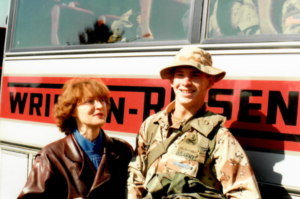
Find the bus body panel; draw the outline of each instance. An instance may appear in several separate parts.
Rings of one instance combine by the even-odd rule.
[[[150,104],[157,105],[158,101],[162,101],[164,109],[171,100],[171,88],[168,80],[161,80],[158,75],[160,68],[173,60],[173,54],[162,56],[137,56],[133,58],[132,54],[118,56],[116,53],[114,57],[100,58],[96,56],[87,58],[83,56],[78,58],[62,57],[44,57],[43,59],[36,57],[26,60],[9,59],[5,61],[1,101],[0,138],[3,141],[17,143],[27,146],[42,147],[55,140],[62,138],[63,134],[58,131],[50,114],[45,116],[45,107],[53,108],[54,101],[51,97],[51,105],[47,105],[47,94],[53,96],[61,92],[60,88],[48,88],[39,85],[61,85],[67,80],[73,77],[84,76],[100,77],[109,87],[116,90],[111,91],[112,99],[116,105],[116,109],[112,111],[111,120],[104,128],[109,135],[124,138],[135,148],[135,137],[144,118],[143,113],[145,105],[145,88],[164,88],[164,99],[154,92],[150,94]],[[270,108],[272,101],[271,94],[275,93],[285,104],[286,112],[292,105],[298,107],[299,99],[300,82],[295,71],[299,65],[296,54],[241,54],[223,55],[212,52],[215,66],[227,72],[226,78],[216,85],[209,91],[207,100],[209,109],[220,114],[227,114],[228,120],[225,124],[233,133],[245,148],[253,166],[258,182],[275,184],[299,189],[300,178],[295,178],[300,160],[299,131],[299,108],[296,114],[296,120],[292,118],[284,118],[282,113],[284,108],[280,108],[278,104],[271,105],[277,109],[275,120],[272,124],[268,124],[266,120],[274,120],[274,116],[267,114],[273,114]],[[31,106],[37,105],[36,98],[32,98],[36,102],[30,102],[30,96],[43,95],[43,103],[40,107],[40,117],[37,113],[37,108]],[[20,101],[16,102],[16,93],[20,93],[21,101],[25,93],[29,93],[22,113],[20,113]],[[120,110],[120,99],[124,99],[123,123],[119,124],[116,118]],[[142,89],[141,93],[127,90],[129,86]],[[137,113],[132,115],[129,109],[135,109]],[[219,106],[215,102],[226,102]],[[12,113],[12,104],[13,104],[16,112]],[[155,114],[155,108],[148,113]],[[295,138],[289,140],[289,135]],[[283,60],[290,60],[288,64]],[[233,104],[229,110],[228,105]],[[257,118],[261,122],[255,122]],[[243,118],[238,116],[244,114]],[[33,113],[30,116],[30,109]]]

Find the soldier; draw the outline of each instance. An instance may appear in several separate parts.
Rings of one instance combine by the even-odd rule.
[[[257,183],[248,159],[244,151],[238,142],[228,130],[224,127],[225,117],[206,110],[205,97],[208,89],[224,78],[225,72],[212,66],[211,54],[196,47],[184,47],[175,57],[175,61],[161,70],[160,74],[162,79],[169,79],[176,96],[174,101],[168,105],[166,109],[147,118],[142,125],[138,134],[135,155],[129,166],[128,193],[128,199],[144,198],[190,199],[215,198],[261,198]]]

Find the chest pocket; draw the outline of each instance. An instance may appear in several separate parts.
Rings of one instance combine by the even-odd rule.
[[[185,133],[185,136],[182,141],[178,143],[178,144],[171,153],[170,157],[167,161],[166,167],[174,171],[188,175],[196,178],[199,168],[202,168],[202,166],[205,162],[207,154],[207,152],[209,148],[209,139],[202,135],[198,133],[194,129],[194,131]]]

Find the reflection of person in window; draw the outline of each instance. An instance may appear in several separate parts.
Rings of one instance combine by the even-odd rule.
[[[283,34],[295,34],[300,33],[300,0],[286,0],[284,4],[283,3],[282,14],[282,28]]]
[[[142,38],[153,39],[153,34],[150,27],[150,21],[151,15],[153,12],[152,7],[153,3],[157,5],[157,2],[159,2],[159,6],[168,5],[168,3],[181,5],[177,7],[185,8],[187,7],[183,5],[187,5],[189,6],[191,2],[191,0],[176,0],[166,1],[166,0],[161,3],[159,1],[153,2],[153,0],[139,0],[141,9],[140,26],[141,36]],[[183,14],[181,20],[181,22],[183,26],[184,31],[187,32],[189,21],[189,10],[186,10]],[[168,7],[164,9],[164,15],[163,17],[169,16],[171,15],[165,11],[171,8]],[[173,13],[177,13],[175,15],[179,16],[181,12],[181,8],[180,10],[173,10]],[[155,14],[157,14],[160,12],[155,9]],[[177,23],[173,17],[174,21],[170,23]],[[154,32],[154,37],[156,37],[155,34]],[[156,8],[158,7],[153,6]]]
[[[217,6],[216,15],[217,21],[220,28],[222,34],[227,36],[242,35],[255,35],[260,34],[259,17],[257,9],[257,5],[251,0],[228,0],[224,1],[218,1],[215,5]]]
[[[150,29],[150,16],[152,0],[140,0],[141,12],[141,35],[144,39],[145,38],[153,39],[153,37],[152,33]]]

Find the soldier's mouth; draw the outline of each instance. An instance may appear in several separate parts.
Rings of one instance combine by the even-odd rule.
[[[190,94],[196,92],[193,90],[180,90],[181,92],[186,94]]]

